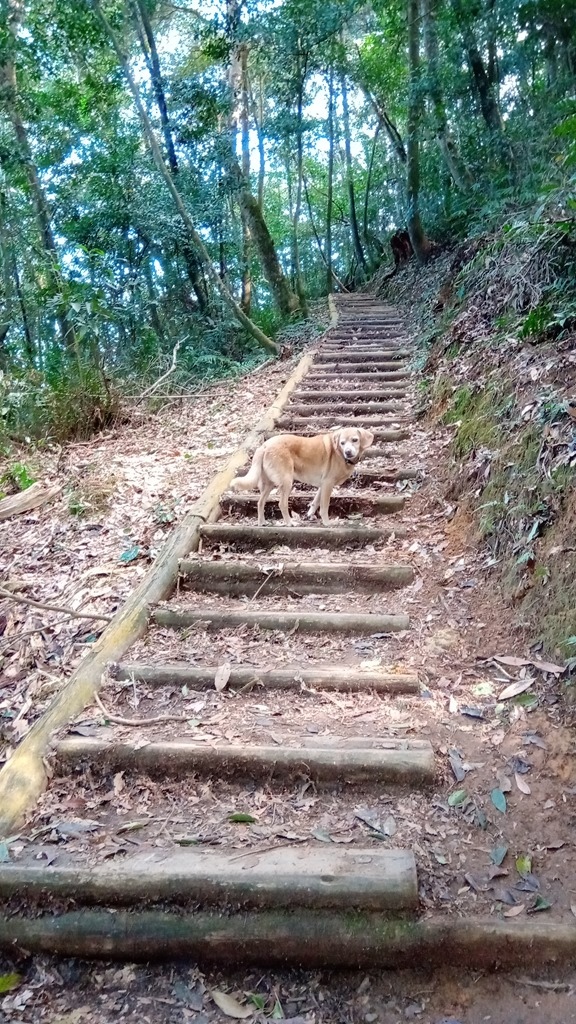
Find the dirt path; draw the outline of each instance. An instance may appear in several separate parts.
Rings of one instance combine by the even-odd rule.
[[[474,543],[470,525],[454,515],[447,494],[447,437],[418,420],[400,441],[376,440],[367,475],[342,488],[332,507],[341,527],[381,531],[347,546],[300,545],[298,529],[275,544],[254,542],[249,528],[232,542],[208,530],[198,559],[207,570],[202,590],[190,588],[185,575],[169,608],[186,622],[179,631],[156,623],[132,649],[125,665],[113,668],[99,699],[58,741],[50,787],[26,828],[8,844],[9,870],[46,869],[40,880],[45,890],[49,876],[69,870],[72,881],[51,898],[62,922],[82,897],[78,877],[116,869],[146,873],[191,848],[227,863],[240,862],[256,875],[269,854],[287,858],[294,882],[294,862],[306,873],[307,850],[341,872],[339,892],[351,890],[355,855],[365,859],[359,875],[376,875],[360,909],[391,898],[383,878],[397,853],[404,858],[395,898],[402,914],[438,915],[455,920],[493,919],[520,928],[532,919],[570,925],[576,890],[572,832],[574,790],[572,739],[558,696],[556,667],[534,658],[513,633],[511,612],[498,601],[496,569]],[[222,1018],[202,986],[221,988],[271,1015],[277,998],[285,1017],[329,1021],[520,1022],[545,1018],[575,1020],[570,980],[538,972],[497,980],[455,973],[335,976],[284,972],[201,977],[190,970],[69,966],[76,998],[56,964],[37,960],[26,967],[30,996],[18,1006],[22,985],[4,1000],[9,1020],[38,1020],[51,1006],[78,1019],[218,1020]],[[371,388],[391,408],[359,416],[381,431],[403,431],[417,403],[417,379],[404,376],[406,338],[392,310],[343,308],[339,325],[327,339],[312,372],[292,398],[293,407],[314,402],[322,412],[342,403],[361,405]],[[215,593],[209,566],[244,566],[246,581],[235,595]],[[343,631],[337,627],[340,615],[397,616],[395,628]],[[403,570],[403,587],[361,585],[362,566]],[[306,587],[303,563],[336,571],[345,563],[340,584]],[[252,509],[230,497],[222,525],[253,526]],[[202,616],[225,611],[244,619],[234,628],[208,629]],[[250,616],[272,611],[285,616],[286,627],[270,631],[253,624]],[[337,632],[302,630],[307,615],[331,616]],[[383,515],[382,496],[404,496],[404,508]],[[292,686],[274,686],[261,674],[283,668]],[[307,906],[327,907],[316,875]],[[487,960],[463,951],[462,967],[472,971]],[[150,681],[151,668],[173,666],[160,685]],[[429,748],[435,774],[413,765]],[[345,361],[351,343],[364,354],[361,366]],[[419,781],[400,779],[390,753]],[[282,751],[293,752],[291,767],[281,772],[277,762]],[[411,889],[411,857],[417,870],[417,889]],[[335,685],[338,672],[348,677],[348,688]],[[197,684],[200,670],[208,674],[208,686]],[[267,768],[254,752],[268,750]],[[248,682],[233,683],[243,666]],[[24,909],[11,895],[10,911]],[[45,970],[46,992],[36,982]]]

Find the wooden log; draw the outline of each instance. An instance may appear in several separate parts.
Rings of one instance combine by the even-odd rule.
[[[299,908],[295,910],[280,909],[223,915],[220,909],[185,913],[163,909],[142,911],[89,909],[29,916],[6,914],[0,916],[0,947],[4,952],[136,962],[183,961],[224,966],[295,967],[310,970],[344,969],[383,970],[408,969],[425,964],[429,968],[474,966],[474,970],[540,969],[546,964],[570,966],[576,957],[576,924],[545,921],[538,914],[524,921],[482,917],[436,916],[418,920],[400,919],[385,920],[380,913],[333,912]]]
[[[357,469],[350,482],[356,484],[368,486],[374,481],[378,481],[390,483],[396,483],[400,481],[420,479],[421,471],[415,468],[405,467],[394,469],[365,467],[361,464]]]
[[[334,336],[339,340],[351,339],[355,341],[375,340],[383,344],[391,346],[409,343],[410,337],[404,326],[399,322],[390,321],[384,323],[369,325],[360,325],[351,323],[342,325]]]
[[[397,363],[402,362],[411,358],[413,353],[410,349],[394,348],[383,349],[380,342],[359,342],[349,339],[348,341],[334,342],[323,345],[320,350],[323,354],[332,353],[336,358],[343,353],[353,352],[356,354],[368,353],[366,354],[378,353],[382,359],[393,361]]]
[[[148,604],[165,599],[174,588],[180,559],[198,547],[201,526],[217,519],[220,514],[219,500],[240,468],[248,460],[249,452],[261,442],[285,406],[292,391],[309,370],[313,357],[310,352],[300,360],[276,399],[246,439],[242,448],[231,457],[223,470],[216,475],[188,513],[172,532],[143,579],[116,613],[110,623],[66,683],[60,689],[45,712],[39,717],[0,772],[0,838],[10,834],[34,804],[45,788],[47,780],[44,756],[53,732],[69,721],[83,709],[100,687],[108,663],[122,657],[134,641],[146,631],[148,617]]]
[[[346,364],[344,365],[373,363],[378,364],[379,368],[383,370],[399,370],[398,361],[388,360],[379,352],[357,352],[353,349],[348,350],[344,350],[335,356],[334,353],[321,351],[316,354],[313,366],[321,364],[327,363]]]
[[[255,563],[205,561],[184,559],[180,564],[181,579],[195,590],[207,593],[220,593],[232,596],[257,594],[264,596],[289,592],[305,594],[360,592],[371,593],[404,587],[414,581],[414,569],[408,565],[361,565],[349,562],[337,563],[305,562],[283,563],[278,572],[262,569]]]
[[[390,369],[390,363],[375,361],[376,362],[338,360],[337,362],[315,363],[314,367],[322,374],[336,371],[356,374],[357,375],[378,372],[381,379],[390,380],[405,380],[410,378],[411,374],[410,370],[406,369]],[[311,370],[307,379],[312,379],[315,374],[315,370]]]
[[[435,772],[434,755],[430,742],[413,740],[374,740],[379,746],[366,746],[366,738],[359,738],[363,746],[349,747],[344,739],[338,738],[338,745],[321,747],[306,746],[294,747],[228,744],[217,746],[199,743],[185,739],[142,744],[137,740],[112,740],[89,737],[69,736],[56,742],[55,753],[59,770],[74,770],[89,761],[92,774],[109,772],[126,771],[158,777],[176,776],[181,779],[186,774],[199,774],[210,777],[257,778],[261,783],[264,778],[285,778],[304,775],[319,783],[333,783],[344,782],[348,785],[385,785],[424,786],[432,784]]]
[[[300,434],[304,436],[314,435],[335,429],[336,427],[349,426],[365,427],[373,433],[375,439],[382,443],[394,443],[410,437],[411,431],[407,428],[395,428],[385,424],[390,421],[362,416],[355,418],[348,416],[318,416],[313,419],[296,416],[292,417],[284,416],[277,419],[275,432],[288,432]],[[273,437],[273,432],[269,435]]]
[[[0,500],[0,521],[7,519],[15,515],[33,510],[47,503],[60,494],[63,489],[63,484],[45,485],[40,482],[35,482],[23,491],[8,496]]]
[[[398,411],[398,402],[386,402],[370,401],[366,399],[361,403],[334,402],[330,404],[326,401],[313,404],[296,403],[286,406],[284,419],[289,415],[295,415],[309,417],[325,414],[335,415],[344,414],[366,415],[380,413],[390,413]]]
[[[169,852],[152,849],[132,856],[130,860],[86,867],[0,865],[0,899],[24,898],[44,909],[50,900],[73,900],[76,906],[132,906],[134,911],[158,902],[176,901],[181,905],[200,904],[265,908],[329,908],[341,911],[368,910],[387,913],[417,909],[418,899],[416,864],[412,851],[372,847],[345,849],[336,847],[308,845],[249,851],[249,857],[234,850],[188,848]]]
[[[332,515],[337,511],[346,514],[360,511],[366,514],[392,514],[403,509],[406,495],[396,494],[368,493],[363,492],[362,494],[352,493],[332,495],[330,502],[330,510]],[[244,514],[255,511],[258,495],[229,493],[221,497],[221,508],[228,510],[240,511]],[[290,508],[306,511],[313,496],[312,492],[293,492],[290,497]],[[265,504],[265,508],[275,516],[281,515],[276,497],[269,497]]]
[[[377,459],[375,458],[387,460],[391,457],[386,447],[381,447],[375,444],[363,452],[362,459],[362,463],[366,460]]]
[[[408,467],[391,468],[385,467],[370,468],[360,463],[347,483],[353,486],[370,486],[372,482],[380,482],[394,484],[402,481],[413,480],[418,480],[423,476],[422,471],[416,468]],[[378,450],[380,457],[382,452]]]
[[[403,398],[406,392],[400,388],[395,388],[342,391],[329,388],[322,390],[314,390],[298,391],[293,393],[293,400],[299,402],[314,402],[329,403],[334,401],[351,402],[357,403],[359,407],[364,408],[364,405],[374,401],[389,400]],[[390,411],[397,407],[396,401],[389,401]]]
[[[152,620],[156,625],[178,629],[187,628],[201,622],[209,628],[222,629],[233,629],[245,625],[262,629],[283,631],[298,630],[306,632],[355,633],[387,633],[407,630],[409,626],[408,616],[403,614],[321,612],[301,611],[279,611],[195,609],[178,609],[170,607],[163,607],[152,610]]]
[[[375,381],[388,381],[392,387],[394,382],[390,380],[390,374],[385,372],[381,373],[377,370],[358,374],[350,370],[326,371],[324,368],[321,373],[309,373],[306,378],[306,382],[307,386],[316,386],[321,383],[326,383],[334,387],[338,386],[337,382],[344,380],[351,382],[356,382],[363,387]],[[406,387],[406,383],[397,382],[398,391]]]
[[[201,539],[210,543],[232,545],[243,550],[254,550],[278,546],[298,548],[303,547],[321,547],[332,548],[359,547],[368,544],[376,544],[393,536],[402,537],[407,536],[407,530],[401,524],[376,528],[370,527],[296,525],[292,527],[270,524],[262,527],[227,523],[214,524],[201,527]]]
[[[304,686],[319,690],[331,690],[348,692],[419,693],[420,689],[418,678],[416,674],[388,672],[384,670],[367,670],[352,666],[337,666],[332,664],[264,669],[249,665],[233,665],[226,686],[229,691],[252,686],[262,686],[274,690],[294,690]],[[176,663],[161,665],[136,662],[115,664],[109,667],[109,675],[116,680],[135,680],[153,687],[172,686],[186,686],[192,690],[213,688],[217,666],[194,666]]]

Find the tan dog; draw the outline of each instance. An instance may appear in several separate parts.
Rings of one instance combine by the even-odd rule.
[[[330,498],[334,487],[348,479],[365,450],[373,443],[374,435],[366,429],[353,427],[337,427],[332,432],[308,437],[290,434],[283,434],[270,438],[255,450],[250,469],[245,476],[235,478],[231,483],[230,487],[245,490],[260,489],[258,505],[258,525],[263,526],[265,502],[273,489],[277,487],[281,512],[285,525],[293,525],[289,514],[288,499],[295,480],[316,486],[318,490],[308,511],[308,517],[312,519],[319,507],[322,521],[325,526],[329,525],[328,513]]]

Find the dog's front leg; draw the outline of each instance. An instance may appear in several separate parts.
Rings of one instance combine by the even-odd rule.
[[[330,522],[328,514],[330,499],[333,487],[331,482],[324,482],[319,491],[319,499],[321,520],[324,526],[328,526]]]
[[[321,501],[321,488],[319,488],[315,495],[313,500],[307,511],[307,518],[312,520],[315,516]]]

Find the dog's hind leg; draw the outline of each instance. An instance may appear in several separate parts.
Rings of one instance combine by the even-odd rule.
[[[271,492],[274,488],[274,483],[266,479],[262,479],[260,486],[260,494],[257,505],[258,515],[257,525],[262,527],[265,523],[265,503]]]
[[[290,526],[294,525],[293,521],[290,516],[289,507],[289,497],[293,484],[292,480],[282,483],[278,488],[278,497],[279,505],[285,525]]]

